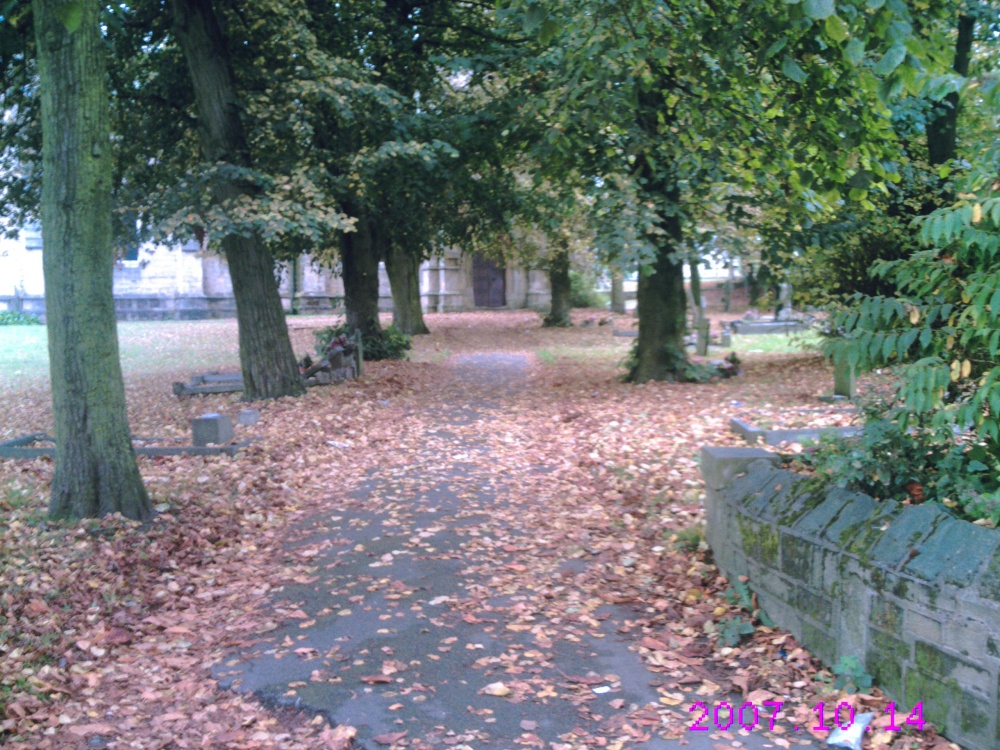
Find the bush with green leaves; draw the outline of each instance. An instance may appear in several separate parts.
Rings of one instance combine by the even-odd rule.
[[[863,370],[891,367],[899,376],[896,402],[885,413],[867,416],[876,423],[862,437],[861,449],[875,451],[886,438],[899,443],[914,440],[915,468],[924,463],[933,474],[933,497],[948,505],[958,505],[965,514],[994,526],[1000,519],[1000,498],[995,479],[1000,462],[1000,262],[1000,200],[987,186],[988,197],[981,200],[968,192],[954,205],[934,212],[922,221],[921,238],[930,246],[903,259],[876,263],[873,272],[892,281],[898,290],[896,296],[861,296],[831,321],[838,336],[825,343],[827,355]],[[886,462],[901,460],[902,453]]]
[[[950,429],[935,428],[928,414],[913,415],[904,407],[877,402],[862,405],[863,425],[859,434],[853,437],[825,436],[797,458],[800,463],[807,466],[826,482],[863,493],[880,500],[890,499],[940,503],[963,519],[994,527],[1000,522],[1000,465],[984,445],[967,436],[958,436]]]
[[[0,311],[0,326],[23,325],[41,325],[40,319],[34,315],[17,311],[11,311]]]
[[[606,300],[595,290],[595,281],[592,275],[570,270],[570,302],[573,308],[593,308],[605,306]]]
[[[367,334],[362,336],[363,352],[363,358],[368,361],[373,361],[389,359],[405,359],[408,351],[412,348],[412,338],[391,325],[375,335]],[[330,341],[334,338],[344,336],[352,336],[345,323],[340,325],[328,327],[315,332],[316,352],[321,356],[325,356]]]

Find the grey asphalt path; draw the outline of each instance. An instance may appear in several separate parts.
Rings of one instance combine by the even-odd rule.
[[[558,750],[587,747],[714,750],[724,747],[773,748],[775,743],[760,732],[690,732],[695,718],[670,713],[660,701],[663,676],[648,671],[631,649],[635,614],[622,605],[604,605],[586,622],[568,617],[557,626],[564,637],[549,640],[519,625],[530,592],[487,585],[496,566],[531,564],[518,558],[517,533],[495,509],[506,480],[501,467],[485,478],[481,467],[490,457],[485,441],[469,435],[489,422],[482,417],[527,384],[527,360],[518,355],[484,355],[459,359],[454,366],[459,385],[468,384],[470,397],[433,416],[434,448],[412,458],[402,471],[397,467],[374,472],[347,503],[298,527],[286,548],[291,560],[306,558],[317,573],[283,590],[277,603],[291,618],[255,646],[234,652],[213,670],[222,687],[250,693],[274,704],[303,709],[358,729],[356,745],[364,749],[387,748],[391,740],[411,748],[550,748]],[[568,586],[588,562],[567,557],[546,583]],[[723,697],[706,699],[712,708]]]

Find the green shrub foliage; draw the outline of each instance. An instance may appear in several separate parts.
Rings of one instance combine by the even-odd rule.
[[[408,351],[412,348],[412,340],[410,336],[401,332],[394,326],[389,326],[376,335],[367,334],[362,336],[363,352],[363,358],[367,361],[372,361],[390,359],[405,359]],[[324,356],[330,342],[334,337],[346,336],[350,337],[351,333],[346,324],[319,329],[315,334],[317,354]]]
[[[860,449],[875,452],[866,460],[875,461],[883,440],[916,442],[913,470],[933,464],[935,477],[928,495],[994,525],[1000,520],[997,480],[1000,468],[1000,365],[997,361],[1000,336],[1000,197],[979,200],[970,192],[954,205],[934,212],[921,223],[921,238],[929,247],[902,259],[875,263],[874,273],[894,283],[899,292],[894,296],[859,296],[832,321],[839,336],[826,343],[827,355],[865,370],[881,367],[895,367],[900,375],[896,401],[880,414],[869,415]],[[879,458],[886,463],[900,460],[900,453]],[[895,479],[885,485],[894,488]]]
[[[17,311],[0,311],[0,326],[21,325],[38,325],[42,323],[39,318],[30,314]]]
[[[595,288],[595,281],[591,275],[571,270],[570,275],[571,290],[570,295],[570,302],[573,308],[596,308],[605,306],[605,301]]]

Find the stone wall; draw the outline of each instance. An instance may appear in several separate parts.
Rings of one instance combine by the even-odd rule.
[[[830,666],[844,656],[858,656],[880,687],[898,703],[897,715],[922,702],[924,719],[935,724],[948,738],[971,750],[992,750],[1000,745],[1000,533],[955,518],[933,505],[905,506],[838,489],[821,490],[814,482],[776,467],[778,456],[758,448],[705,448],[701,456],[706,488],[707,539],[720,569],[730,580],[745,574],[762,607],[779,626],[790,631],[813,653]]]
[[[195,242],[181,247],[145,245],[140,248],[137,261],[116,261],[113,278],[117,314],[120,320],[186,319],[230,317],[235,315],[232,285],[225,259],[221,255],[205,251]],[[44,318],[45,309],[40,233],[23,232],[20,239],[0,239],[0,310],[15,309]],[[422,305],[425,312],[449,312],[475,309],[473,294],[471,257],[450,247],[442,256],[423,262],[420,272]],[[291,279],[292,263],[280,267],[279,289],[286,309],[290,309],[290,296],[294,291],[301,311],[318,313],[342,310],[343,282],[338,274],[316,265],[304,257],[294,267],[296,274],[294,286]],[[507,307],[546,308],[551,300],[547,273],[519,268],[507,268]],[[389,279],[383,264],[379,264],[379,308],[390,312],[393,308]]]

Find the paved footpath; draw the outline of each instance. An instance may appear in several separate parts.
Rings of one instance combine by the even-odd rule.
[[[520,355],[474,355],[456,360],[453,405],[431,416],[421,451],[373,473],[346,503],[299,526],[287,548],[290,560],[307,560],[316,572],[282,591],[277,605],[290,619],[254,647],[235,652],[214,670],[223,688],[254,693],[268,702],[298,707],[357,728],[356,745],[363,748],[552,748],[558,750],[587,747],[711,750],[731,747],[768,748],[777,746],[761,732],[693,732],[679,714],[667,715],[657,690],[662,678],[647,670],[630,646],[628,622],[635,615],[622,605],[601,605],[587,621],[557,623],[561,637],[548,640],[525,623],[525,608],[541,586],[569,586],[588,562],[570,557],[527,590],[497,586],[490,572],[506,566],[532,566],[532,560],[519,557],[518,539],[525,534],[497,505],[512,488],[502,460],[487,446],[488,414],[527,384],[528,361]],[[710,707],[725,697],[709,697]]]

